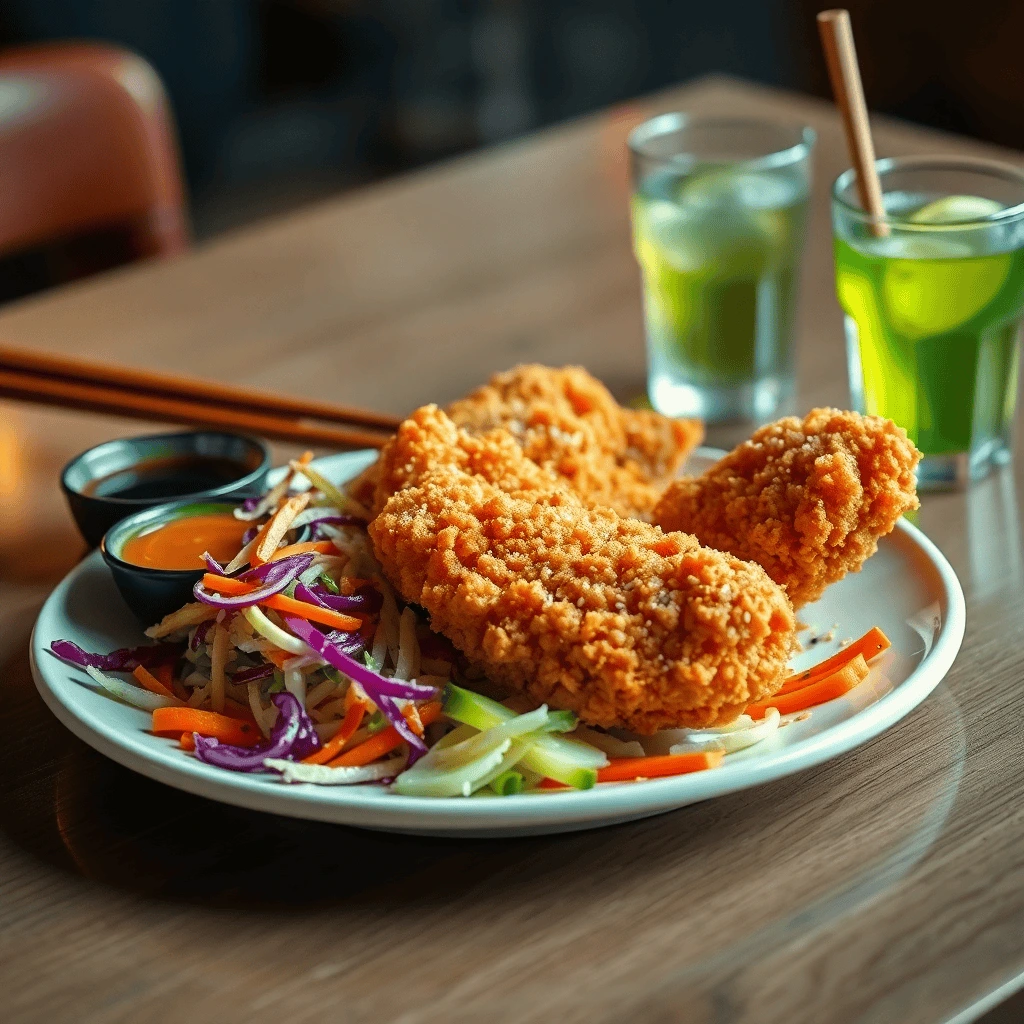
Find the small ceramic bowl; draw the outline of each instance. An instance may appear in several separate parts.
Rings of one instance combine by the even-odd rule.
[[[107,442],[83,452],[66,466],[61,477],[62,486],[78,528],[89,545],[95,547],[114,524],[136,512],[177,500],[214,500],[260,493],[272,462],[269,447],[257,439],[221,431],[198,431],[132,437]],[[237,465],[237,477],[232,474],[231,463]],[[131,473],[137,468],[142,475],[136,478]]]
[[[189,516],[231,513],[238,503],[195,502],[191,500],[164,504],[137,512],[115,524],[101,540],[100,547],[102,557],[110,569],[120,593],[129,607],[144,626],[153,625],[169,613],[194,600],[193,588],[207,570],[201,567],[194,569],[161,569],[137,565],[126,561],[121,557],[125,544],[133,537],[169,522]]]

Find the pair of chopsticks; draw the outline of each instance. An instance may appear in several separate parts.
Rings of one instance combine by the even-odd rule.
[[[359,409],[272,394],[194,379],[0,347],[0,397],[68,408],[192,426],[234,430],[280,441],[334,448],[381,447],[396,429],[402,418]]]

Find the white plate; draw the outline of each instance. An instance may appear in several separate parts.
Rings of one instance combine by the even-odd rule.
[[[891,638],[893,647],[876,661],[867,680],[846,696],[814,709],[808,719],[790,723],[772,739],[727,758],[723,767],[695,774],[636,783],[602,785],[586,792],[556,791],[519,796],[435,799],[398,796],[377,786],[323,787],[284,784],[275,777],[234,773],[203,764],[180,750],[176,742],[147,733],[151,715],[99,693],[86,674],[58,660],[47,650],[52,640],[65,637],[88,651],[105,652],[145,641],[137,624],[121,598],[97,551],[90,555],[61,582],[42,607],[31,641],[31,664],[36,685],[49,708],[79,738],[130,769],[198,795],[262,811],[378,829],[425,834],[500,835],[571,831],[649,816],[782,777],[831,759],[878,735],[916,707],[944,677],[959,650],[965,627],[965,606],[960,584],[946,559],[922,533],[902,520],[862,571],[833,586],[819,602],[802,610],[800,618],[823,632],[836,625],[835,641],[818,644],[794,661],[798,668],[836,651],[842,638],[859,636],[876,624]],[[328,457],[317,464],[335,481],[347,479],[366,465],[373,454],[359,452]],[[702,450],[687,468],[698,472],[718,453]]]

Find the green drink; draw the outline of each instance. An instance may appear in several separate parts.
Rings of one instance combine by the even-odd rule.
[[[847,316],[847,338],[852,398],[859,410],[888,417],[903,426],[925,457],[919,474],[922,487],[949,486],[982,476],[992,464],[1006,460],[1015,405],[1021,329],[1024,318],[1024,211],[1012,208],[1024,200],[1024,177],[1009,167],[993,188],[975,167],[970,168],[971,181],[947,161],[880,162],[888,224],[877,234],[860,211],[850,210],[840,177],[834,207],[837,296]],[[972,188],[972,193],[941,194],[956,186]]]
[[[809,190],[809,153],[813,137],[808,131],[737,121],[692,122],[681,115],[664,115],[638,128],[631,140],[635,181],[632,202],[634,248],[642,273],[648,360],[648,388],[653,406],[663,413],[717,419],[741,417],[769,418],[793,388],[792,339],[797,281]]]

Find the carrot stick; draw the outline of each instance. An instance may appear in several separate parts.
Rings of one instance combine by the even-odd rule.
[[[173,681],[173,667],[171,663],[165,661],[154,667],[153,674],[159,681],[167,687],[171,688]]]
[[[398,747],[404,741],[394,726],[390,726],[350,750],[328,762],[329,767],[360,766],[371,763]],[[424,705],[418,709],[420,720],[424,727],[435,721],[441,716],[442,708],[439,702],[433,701]]]
[[[226,696],[223,714],[227,717],[251,723],[256,725],[255,719],[250,708],[247,704],[244,705]]]
[[[185,707],[157,708],[153,713],[152,733],[159,735],[174,735],[198,733],[232,745],[253,746],[262,741],[262,735],[256,724],[229,717],[214,712]]]
[[[299,617],[345,631],[357,630],[363,625],[363,619],[287,597],[282,594],[277,594],[258,602],[261,606]],[[203,587],[209,590],[232,595],[240,595],[252,592],[257,586],[234,579],[208,573],[203,576]]]
[[[305,553],[333,554],[338,550],[331,541],[308,541],[285,546],[274,551],[267,561],[272,562],[282,558]]]
[[[261,529],[256,538],[250,558],[250,563],[254,568],[269,561],[297,515],[307,507],[312,495],[307,490],[286,500]]]
[[[863,636],[832,657],[799,673],[789,676],[775,696],[791,693],[811,683],[819,681],[827,677],[855,659],[858,655],[862,655],[866,662],[889,647],[891,643],[879,627],[874,627]]]
[[[661,777],[674,776],[719,767],[726,753],[721,750],[670,755],[639,757],[613,758],[608,766],[597,770],[597,782],[631,781]],[[557,789],[570,788],[555,780],[546,777],[537,784],[539,789]]]
[[[349,615],[277,594],[260,603],[264,606],[286,614],[295,616],[345,631],[359,630],[364,620]]]
[[[724,758],[724,750],[671,755],[612,759],[607,767],[598,769],[597,776],[598,782],[627,781],[642,778],[651,778],[678,775],[707,769],[719,766]]]
[[[824,678],[806,684],[796,690],[786,693],[778,693],[769,699],[749,705],[744,713],[755,719],[763,719],[768,708],[774,707],[782,714],[788,714],[806,709],[840,697],[855,687],[867,676],[869,669],[862,654],[857,654],[852,661]]]
[[[153,674],[143,666],[139,665],[132,673],[134,677],[141,687],[153,693],[166,697],[177,699],[173,691]]]
[[[202,580],[203,587],[208,590],[229,595],[243,595],[256,589],[258,584],[246,583],[234,578],[222,576],[212,573],[205,573]]]
[[[265,650],[263,655],[279,669],[283,671],[285,662],[295,657],[294,654],[276,649]]]
[[[339,755],[342,749],[358,728],[365,714],[365,709],[361,703],[355,703],[348,710],[337,733],[317,751],[303,759],[303,763],[314,764],[324,764]]]

